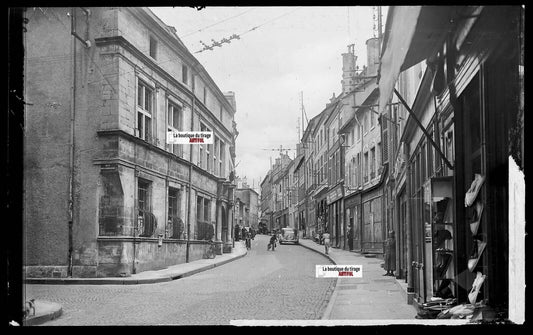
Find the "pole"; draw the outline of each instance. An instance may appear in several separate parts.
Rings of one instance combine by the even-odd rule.
[[[434,147],[441,158],[443,160],[450,170],[451,170],[455,169],[453,167],[439,147],[434,141],[427,131],[418,119],[414,113],[408,105],[400,94],[395,88],[394,92],[406,109],[427,138],[430,143]]]

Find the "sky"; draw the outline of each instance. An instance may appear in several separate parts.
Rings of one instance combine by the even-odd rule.
[[[334,94],[338,96],[341,92],[342,66],[342,53],[347,52],[348,44],[355,44],[355,53],[357,57],[357,64],[361,69],[366,63],[366,41],[376,36],[374,15],[376,11],[373,6],[309,6],[293,7],[289,6],[241,7],[207,7],[200,10],[188,7],[149,7],[165,24],[175,27],[181,40],[203,66],[222,92],[234,91],[237,109],[235,119],[239,133],[236,142],[236,174],[241,178],[246,177],[248,184],[259,192],[259,185],[278,155],[281,145],[292,159],[295,155],[297,144],[307,121],[320,113]],[[240,35],[240,39],[233,39],[212,50],[201,51],[205,46],[224,39],[229,39],[235,34]],[[382,25],[386,24],[386,8],[383,8]],[[302,106],[306,113],[302,118]]]

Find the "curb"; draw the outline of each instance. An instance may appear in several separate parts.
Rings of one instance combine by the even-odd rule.
[[[182,273],[172,274],[159,277],[135,279],[119,278],[29,278],[24,280],[24,284],[65,285],[127,285],[148,284],[152,284],[171,281],[190,276],[200,272],[205,271],[241,258],[247,255],[247,251],[242,254],[226,260],[208,265]]]
[[[333,292],[329,300],[325,310],[321,318],[321,320],[327,320],[330,318],[331,312],[335,303],[337,295],[337,286],[340,278],[337,278],[334,285]],[[313,248],[300,243],[299,245],[300,245],[321,255],[327,258],[335,265],[337,265],[336,261],[328,255],[323,252],[320,251]]]
[[[25,326],[34,326],[42,324],[48,321],[54,320],[62,315],[62,306],[56,303],[46,302],[46,304],[51,305],[54,310],[53,312],[48,313],[40,315],[33,316],[27,319],[22,321],[22,325]]]

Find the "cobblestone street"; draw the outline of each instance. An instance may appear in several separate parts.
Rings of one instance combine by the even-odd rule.
[[[329,260],[314,252],[297,245],[281,245],[273,252],[266,250],[267,236],[258,235],[252,243],[252,248],[244,258],[186,278],[164,283],[137,285],[26,285],[26,293],[39,299],[60,303],[64,307],[62,316],[45,324],[50,326],[69,325],[220,325],[229,324],[229,320],[316,320],[321,318],[334,288],[335,279],[315,279],[315,265],[332,264]]]

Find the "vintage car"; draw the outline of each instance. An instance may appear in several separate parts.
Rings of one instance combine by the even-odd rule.
[[[299,238],[297,229],[288,227],[281,229],[281,235],[279,241],[280,244],[289,243],[298,244],[299,242]]]

